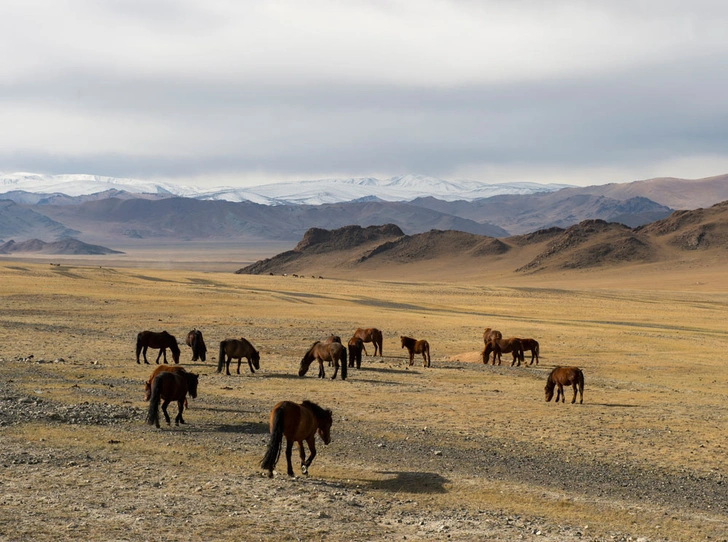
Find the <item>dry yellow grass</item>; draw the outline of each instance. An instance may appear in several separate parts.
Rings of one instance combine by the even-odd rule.
[[[182,362],[201,374],[200,395],[186,415],[189,427],[154,430],[138,419],[107,425],[61,423],[42,416],[0,427],[5,449],[0,528],[13,541],[36,529],[36,538],[141,539],[153,528],[162,529],[152,537],[181,537],[188,518],[194,539],[276,538],[282,527],[260,510],[273,507],[307,511],[299,496],[313,491],[328,516],[307,522],[283,538],[374,539],[395,536],[438,539],[444,534],[408,520],[429,514],[501,510],[548,526],[539,538],[566,539],[577,530],[598,539],[628,534],[653,539],[686,540],[725,534],[728,524],[727,499],[713,496],[728,468],[725,452],[728,380],[727,290],[718,279],[725,270],[713,268],[656,273],[654,268],[515,278],[504,275],[482,282],[417,282],[251,276],[188,271],[61,266],[16,261],[0,263],[0,328],[3,332],[0,379],[11,382],[8,402],[21,396],[56,404],[100,403],[144,409],[143,384],[152,368],[134,363],[134,342],[137,331],[166,329],[180,341],[193,326],[203,331],[212,358],[222,338],[245,336],[261,351],[261,373],[225,376],[214,373],[214,363],[189,364],[189,348],[182,346]],[[311,479],[294,486],[261,478],[257,467],[265,448],[268,410],[277,400],[310,398],[334,411],[333,444],[327,448],[320,444]],[[313,341],[334,332],[346,339],[357,326],[376,326],[384,331],[384,358],[365,358],[362,371],[352,369],[346,382],[294,377],[301,355]],[[532,336],[541,342],[541,365],[528,367],[492,366],[450,359],[476,359],[485,326],[498,328],[507,336]],[[543,386],[548,371],[555,365],[577,365],[585,371],[586,385],[584,405],[544,403]],[[403,333],[430,341],[434,368],[407,367],[398,338]],[[683,485],[687,494],[704,484],[708,491],[700,500],[685,504],[671,487],[657,488],[653,484],[665,480]],[[574,465],[572,479],[551,480],[539,465]],[[477,537],[464,520],[445,531],[457,540]],[[352,497],[364,501],[340,518],[333,501]],[[48,362],[63,357],[63,364],[15,361],[30,355]],[[620,490],[620,475],[627,482],[632,474],[645,477]],[[101,491],[114,492],[122,506],[98,495]],[[581,479],[600,472],[615,480]],[[509,531],[495,531],[490,536],[503,539]],[[23,461],[22,450],[40,462]],[[154,483],[139,482],[152,471]],[[202,511],[192,517],[191,502]],[[45,455],[64,458],[58,465]]]

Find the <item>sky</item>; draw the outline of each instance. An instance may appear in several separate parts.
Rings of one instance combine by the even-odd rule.
[[[728,173],[728,1],[618,0],[607,1],[527,0],[306,0],[3,0],[0,30],[0,172],[79,173],[176,182],[201,186],[249,186],[279,181],[417,174],[452,180],[467,179],[493,183],[519,181],[589,185],[665,176],[696,178]]]

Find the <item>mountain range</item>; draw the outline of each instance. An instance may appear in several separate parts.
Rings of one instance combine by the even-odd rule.
[[[457,230],[476,235],[503,238],[555,227],[566,228],[586,220],[603,220],[635,227],[668,217],[678,204],[683,209],[705,207],[728,198],[728,175],[697,180],[657,179],[620,184],[561,188],[555,185],[488,185],[471,181],[453,182],[415,176],[403,176],[381,181],[374,179],[358,179],[289,183],[257,187],[255,195],[269,203],[222,200],[224,190],[203,193],[197,189],[135,180],[88,176],[43,176],[28,174],[0,175],[0,239],[26,240],[35,238],[53,240],[75,237],[106,246],[123,243],[126,247],[140,240],[173,244],[192,240],[245,242],[275,240],[294,245],[311,228],[334,229],[349,225],[369,226],[393,223],[407,235],[437,230]],[[315,200],[318,204],[300,203]]]

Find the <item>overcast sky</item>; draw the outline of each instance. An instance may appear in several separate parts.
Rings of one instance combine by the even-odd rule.
[[[728,1],[614,0],[599,2],[547,0],[258,1],[204,0],[3,0],[0,21],[0,172],[83,173],[154,180],[178,180],[184,184],[245,186],[283,180],[415,174],[490,182],[524,181],[599,184],[665,176],[697,178],[728,172]]]

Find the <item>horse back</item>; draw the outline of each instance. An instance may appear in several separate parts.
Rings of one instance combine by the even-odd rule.
[[[273,423],[276,411],[280,410],[283,416],[284,425],[283,434],[288,440],[297,441],[305,440],[315,433],[317,426],[317,422],[313,413],[309,410],[296,403],[289,401],[282,401],[275,405],[271,412],[270,419],[271,432],[273,429]]]

